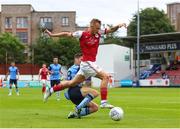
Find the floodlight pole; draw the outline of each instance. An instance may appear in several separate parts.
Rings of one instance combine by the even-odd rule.
[[[139,83],[140,75],[140,21],[139,8],[139,0],[137,2],[137,80]]]

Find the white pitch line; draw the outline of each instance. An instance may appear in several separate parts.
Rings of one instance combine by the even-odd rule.
[[[159,102],[165,104],[167,103],[168,104],[180,104],[180,102]]]
[[[140,108],[134,107],[132,108],[130,107],[127,108],[135,109],[139,109],[152,110],[173,110],[177,111],[178,110],[180,111],[180,109],[175,109],[167,108],[146,108],[138,107]]]

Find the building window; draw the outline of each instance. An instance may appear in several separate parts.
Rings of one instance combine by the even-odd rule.
[[[52,24],[52,18],[50,17],[41,17],[40,20],[40,28],[42,29],[43,28],[44,29],[45,28],[49,30],[52,30],[53,25]]]
[[[41,16],[40,21],[41,24],[48,23],[52,22],[52,18],[50,17],[42,17]]]
[[[69,17],[62,17],[62,26],[69,26]]]
[[[28,43],[28,33],[26,32],[16,32],[17,37],[22,41],[20,42],[27,43]]]
[[[6,29],[11,28],[12,28],[12,18],[10,17],[6,17],[5,20],[5,27]]]
[[[17,23],[17,28],[27,28],[28,26],[28,18],[26,17],[18,17],[16,21]]]

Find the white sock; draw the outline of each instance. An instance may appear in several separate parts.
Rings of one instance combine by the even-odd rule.
[[[50,93],[54,93],[54,92],[53,88],[50,88]]]
[[[101,100],[101,104],[107,103],[107,100]]]
[[[12,93],[12,89],[9,89],[9,93]]]

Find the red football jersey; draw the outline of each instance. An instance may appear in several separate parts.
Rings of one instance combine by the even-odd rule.
[[[81,51],[83,55],[82,61],[90,61],[95,62],[96,60],[96,58],[98,50],[100,39],[102,34],[106,34],[106,28],[105,30],[99,31],[100,32],[96,34],[92,34],[88,31],[77,31],[73,33],[73,36],[77,38],[79,38],[80,43]]]
[[[40,72],[41,76],[41,81],[43,79],[47,80],[48,70],[47,68],[41,68],[41,74]]]

